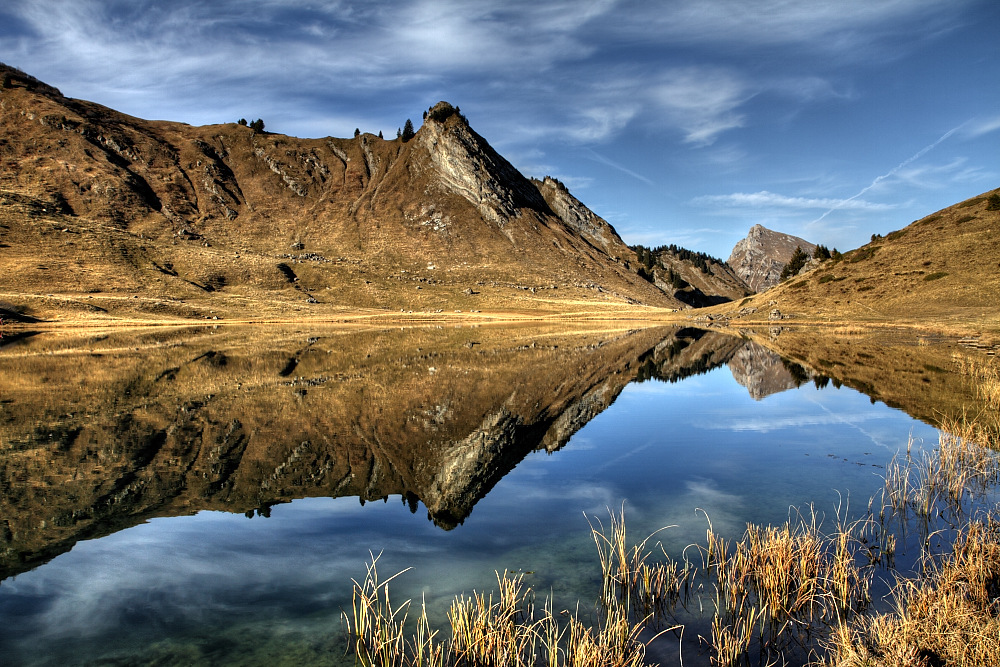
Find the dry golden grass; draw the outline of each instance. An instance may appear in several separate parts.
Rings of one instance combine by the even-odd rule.
[[[823,663],[832,667],[931,667],[939,665],[955,666],[1000,664],[1000,618],[996,600],[1000,594],[1000,525],[995,515],[968,524],[955,541],[952,553],[938,562],[928,562],[920,579],[901,581],[895,590],[893,612],[856,619],[854,623],[840,625],[828,644],[830,654]]]
[[[941,556],[925,550],[919,576],[896,580],[892,612],[858,617],[840,624],[824,644],[829,653],[822,664],[832,667],[926,667],[1000,664],[1000,523],[1000,508],[994,504],[982,504],[988,493],[995,491],[1000,477],[1000,444],[993,423],[982,424],[974,420],[950,420],[942,426],[937,450],[904,463],[897,461],[887,472],[884,499],[895,515],[905,515],[910,509],[919,517],[925,536],[936,527],[935,519],[943,519],[943,527],[960,524],[949,550]],[[963,357],[958,362],[965,373],[976,380],[986,398],[992,396],[995,364]],[[975,518],[959,521],[977,500],[983,514]]]
[[[450,637],[438,639],[439,632],[431,629],[423,601],[412,629],[407,624],[411,601],[392,605],[388,585],[397,575],[381,580],[377,570],[378,557],[373,557],[362,582],[355,581],[351,614],[343,614],[356,656],[363,665],[375,667],[409,667],[438,666],[515,667],[536,665],[586,667],[638,667],[644,664],[645,644],[638,638],[643,626],[632,621],[624,607],[615,604],[605,610],[602,621],[595,626],[586,626],[575,613],[556,613],[547,598],[540,610],[536,605],[533,591],[523,583],[523,574],[497,573],[497,594],[476,592],[454,599],[447,614],[450,630]]]

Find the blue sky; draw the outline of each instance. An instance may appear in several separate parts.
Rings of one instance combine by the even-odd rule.
[[[556,176],[631,243],[676,243],[724,258],[754,223],[845,250],[1000,184],[1000,4],[994,0],[553,0],[294,1],[272,0],[107,0],[6,0],[0,7],[0,58],[59,88],[68,96],[93,100],[136,116],[204,124],[262,117],[269,130],[303,137],[351,136],[355,127],[392,136],[408,117],[419,123],[423,110],[442,99],[460,107],[475,129],[527,176]]]

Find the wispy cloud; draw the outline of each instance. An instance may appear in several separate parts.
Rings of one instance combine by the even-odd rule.
[[[894,176],[901,182],[925,190],[932,190],[945,188],[955,184],[976,183],[991,183],[997,180],[997,173],[977,166],[970,165],[968,160],[962,156],[943,164],[912,165],[898,171]]]
[[[966,124],[963,129],[962,134],[964,138],[973,139],[978,138],[984,135],[1000,130],[1000,115],[992,117],[975,119]]]
[[[735,193],[723,195],[711,195],[698,197],[692,200],[692,204],[700,206],[713,206],[731,208],[778,208],[799,210],[841,208],[854,210],[873,211],[883,211],[895,209],[896,205],[876,203],[855,198],[843,199],[796,197],[788,196],[765,191],[754,193]]]
[[[660,82],[653,87],[651,96],[662,113],[685,133],[685,142],[697,145],[710,145],[721,132],[743,126],[746,117],[736,110],[755,94],[743,80],[730,71],[704,68],[684,68],[665,73]]]
[[[645,34],[652,30],[672,41],[683,43],[695,41],[730,45],[767,46],[794,44],[803,46],[814,52],[836,52],[848,57],[862,57],[861,50],[884,36],[889,29],[902,30],[907,24],[935,17],[941,30],[954,24],[952,9],[957,5],[970,4],[965,0],[942,4],[936,0],[885,0],[877,3],[866,0],[842,0],[835,2],[820,0],[803,0],[791,3],[786,0],[674,0],[667,11],[660,5],[651,6],[645,11],[637,8],[626,16],[622,23],[633,33]]]

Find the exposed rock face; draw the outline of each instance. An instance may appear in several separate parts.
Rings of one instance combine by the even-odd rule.
[[[546,176],[542,181],[533,180],[548,206],[569,226],[574,229],[596,247],[610,253],[621,253],[621,240],[611,225],[597,215],[571,194],[567,188],[560,181]]]
[[[751,228],[747,237],[736,244],[728,260],[728,264],[745,283],[756,292],[761,292],[777,284],[783,267],[788,263],[797,247],[801,247],[804,252],[811,255],[816,245],[798,237],[770,230],[758,224]]]
[[[475,206],[485,220],[502,228],[514,218],[521,217],[523,208],[541,215],[549,211],[547,205],[536,187],[501,156],[479,135],[473,131],[464,118],[448,103],[440,102],[430,110],[427,121],[415,138],[416,144],[425,150],[438,176],[438,186],[442,193],[457,194]]]

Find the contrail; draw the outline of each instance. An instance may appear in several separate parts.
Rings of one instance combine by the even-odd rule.
[[[592,159],[603,164],[607,165],[651,186],[655,186],[652,180],[615,162],[591,149],[587,148],[587,152],[591,155]]]
[[[897,173],[901,169],[920,158],[968,124],[969,121],[966,122],[948,131],[937,140],[931,144],[925,147],[909,158],[902,162],[885,174],[877,177],[866,187],[853,196],[841,201],[835,206],[824,213],[818,218],[808,224],[814,224],[821,221],[831,213],[843,207],[843,205],[862,196],[881,182]]]

